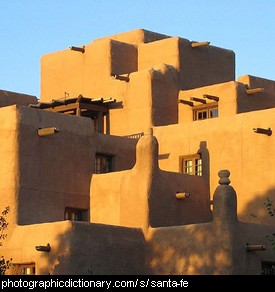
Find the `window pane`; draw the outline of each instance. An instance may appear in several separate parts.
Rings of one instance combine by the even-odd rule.
[[[195,162],[196,167],[195,172],[196,175],[201,176],[202,176],[202,159],[196,159]]]
[[[95,173],[97,174],[111,172],[112,170],[112,158],[113,157],[99,154],[97,154],[95,158]]]
[[[210,112],[210,118],[213,118],[218,117],[218,109],[211,109]]]
[[[275,262],[262,262],[262,273],[260,274],[265,275],[275,275]]]
[[[188,174],[193,174],[193,161],[191,160],[185,160],[185,170],[184,172]]]
[[[95,159],[95,172],[96,174],[100,173],[101,167],[101,160],[99,156],[96,156]]]
[[[207,119],[207,111],[201,111],[199,112],[198,113],[198,120]]]
[[[68,208],[65,208],[64,218],[65,220],[78,221],[82,221],[82,216],[81,216],[83,211],[82,209],[72,208],[66,207]]]

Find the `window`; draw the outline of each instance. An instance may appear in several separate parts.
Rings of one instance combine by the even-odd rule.
[[[32,263],[28,264],[16,264],[14,265],[15,269],[15,274],[18,275],[35,275],[35,263]]]
[[[72,208],[66,207],[68,208],[65,208],[64,216],[64,220],[78,221],[82,221],[83,220],[83,216],[82,216],[83,211],[82,209]]]
[[[218,105],[214,105],[210,106],[208,105],[206,106],[201,107],[197,108],[194,108],[193,115],[193,119],[194,121],[199,120],[209,119],[218,117]]]
[[[104,155],[100,154],[96,154],[95,159],[95,171],[94,173],[98,174],[103,173],[107,173],[112,171],[112,156]]]
[[[192,175],[202,176],[202,160],[199,154],[194,154],[196,155],[185,156],[181,156],[180,159],[180,172]]]
[[[275,275],[275,262],[262,262],[262,275]]]

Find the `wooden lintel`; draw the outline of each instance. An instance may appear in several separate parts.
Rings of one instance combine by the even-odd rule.
[[[101,112],[108,112],[108,108],[107,107],[93,104],[81,103],[79,104],[81,109],[86,109],[90,111]]]
[[[108,108],[105,106],[96,105],[96,104],[83,103],[79,102],[81,103],[73,103],[65,105],[57,106],[49,108],[45,108],[45,110],[56,112],[66,112],[72,110],[78,110],[78,108],[82,109],[86,109],[90,111],[101,112],[108,112]]]
[[[190,100],[197,102],[199,102],[203,104],[206,104],[206,100],[194,97],[190,97]]]
[[[52,102],[52,106],[60,105],[64,105],[66,102],[65,100],[57,100],[53,99]]]
[[[38,104],[38,108],[43,109],[47,109],[48,107],[52,107],[52,103],[44,102],[39,102]]]
[[[203,97],[204,98],[216,101],[218,102],[219,101],[219,97],[206,94],[204,94]]]
[[[45,108],[45,110],[56,112],[65,112],[71,110],[75,110],[79,107],[79,103],[72,103],[70,104],[64,105],[52,107],[50,108]]]
[[[193,103],[193,102],[181,99],[179,99],[178,102],[181,103],[191,106],[195,105]]]

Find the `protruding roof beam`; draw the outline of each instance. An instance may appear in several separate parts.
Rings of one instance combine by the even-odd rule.
[[[70,49],[70,50],[79,52],[84,53],[85,51],[85,46],[78,47],[72,46],[68,48]]]
[[[193,48],[204,46],[207,46],[211,43],[209,41],[201,42],[193,42],[195,41],[191,42],[192,49]]]
[[[115,79],[128,82],[130,81],[129,74],[127,76],[119,75],[113,75],[112,77]]]
[[[204,94],[203,97],[204,98],[216,101],[218,102],[219,101],[219,97],[206,94]]]
[[[264,88],[257,88],[253,89],[248,89],[246,90],[246,94],[251,95],[249,94],[259,93],[263,93],[264,92]]]
[[[251,245],[247,244],[246,246],[246,250],[249,251],[265,251],[267,247],[266,245]]]
[[[191,106],[195,105],[193,103],[193,102],[181,99],[179,99],[178,102],[181,103]]]
[[[204,104],[206,104],[207,103],[205,99],[202,99],[194,97],[190,97],[190,100]]]

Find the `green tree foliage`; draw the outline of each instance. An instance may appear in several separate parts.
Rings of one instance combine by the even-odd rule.
[[[275,218],[275,209],[273,207],[273,202],[270,198],[266,198],[266,202],[264,204],[265,207],[268,215]],[[265,237],[271,244],[272,250],[275,251],[275,233],[272,233],[269,229],[269,235],[268,233]],[[260,218],[256,215],[255,214],[251,214],[251,215],[253,218],[257,218],[261,223],[263,223]]]
[[[4,211],[1,213],[0,218],[0,246],[4,245],[2,244],[3,240],[7,237],[7,234],[5,232],[8,226],[8,221],[7,223],[6,217],[11,208],[7,207],[6,207]],[[10,268],[12,259],[6,260],[5,261],[4,256],[1,256],[0,259],[0,275],[4,275],[6,271],[6,270]]]

